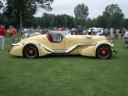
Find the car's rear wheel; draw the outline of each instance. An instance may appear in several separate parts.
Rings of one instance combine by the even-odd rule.
[[[108,59],[112,57],[112,51],[110,46],[108,45],[102,45],[98,47],[96,51],[96,57],[100,58],[101,59]]]
[[[30,45],[26,45],[23,50],[23,56],[30,59],[33,59],[39,56],[39,52],[38,49],[35,45],[29,44]]]

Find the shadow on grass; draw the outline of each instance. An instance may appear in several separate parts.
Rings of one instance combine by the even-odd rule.
[[[53,60],[57,58],[61,59],[59,58],[65,59],[70,58],[79,59],[83,59],[87,60],[85,59],[94,60],[101,60],[105,61],[106,60],[111,60],[119,58],[117,56],[117,54],[115,54],[111,57],[113,58],[107,59],[101,59],[94,57],[85,56],[77,55],[50,55],[42,56],[37,58],[31,59],[23,57],[15,56],[10,56],[10,58],[16,59],[20,59],[31,60],[35,60],[48,59],[53,59]]]
[[[95,57],[90,57],[78,55],[45,55],[47,56],[43,56],[35,58],[33,59],[40,59],[47,58],[45,59],[50,58],[54,58],[52,59],[57,58],[80,58],[93,59],[98,59]],[[30,59],[28,58],[18,56],[8,56],[11,58],[24,59]]]

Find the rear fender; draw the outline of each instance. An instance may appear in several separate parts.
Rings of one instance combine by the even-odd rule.
[[[100,41],[96,43],[96,50],[99,46],[103,45],[107,45],[111,47],[113,47],[113,44],[111,42],[107,41]]]
[[[101,45],[107,45],[111,47],[113,47],[113,44],[108,41],[100,41],[96,43],[91,45],[88,47],[83,48],[83,49],[80,53],[81,55],[86,56],[90,56],[95,57],[96,55],[96,49]]]

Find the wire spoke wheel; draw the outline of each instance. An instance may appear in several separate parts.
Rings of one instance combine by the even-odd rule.
[[[26,54],[29,56],[35,56],[36,52],[36,49],[34,48],[27,48],[26,50]]]
[[[96,52],[96,56],[101,59],[107,59],[111,58],[112,54],[112,50],[111,50],[110,46],[106,45],[102,45],[98,47]]]
[[[24,47],[23,53],[24,57],[32,59],[38,57],[39,52],[38,51],[37,47],[33,45],[28,45]]]

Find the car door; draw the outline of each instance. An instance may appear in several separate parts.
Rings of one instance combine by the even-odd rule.
[[[89,36],[83,35],[73,35],[69,36],[66,36],[65,45],[65,49],[67,50],[71,50],[73,54],[80,54],[77,52],[79,52],[85,48],[86,48],[92,44],[91,41],[92,43],[92,36],[87,35]]]

